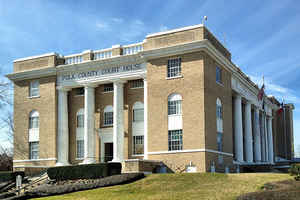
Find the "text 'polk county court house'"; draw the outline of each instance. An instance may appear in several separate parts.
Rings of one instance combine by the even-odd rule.
[[[51,166],[84,164],[110,161],[123,163],[123,171],[149,171],[147,163],[161,162],[168,168],[174,171],[181,169],[200,172],[211,171],[212,166],[217,172],[232,171],[246,166],[271,165],[293,159],[293,104],[282,105],[272,96],[263,95],[262,100],[258,99],[260,88],[247,77],[231,60],[231,53],[202,25],[196,25],[148,35],[143,42],[124,46],[117,45],[101,50],[88,50],[78,54],[64,56],[53,53],[19,59],[14,61],[14,72],[6,76],[14,82],[14,153],[13,166],[15,170],[37,169]]]

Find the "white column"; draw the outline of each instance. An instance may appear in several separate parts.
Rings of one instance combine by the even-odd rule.
[[[269,144],[268,137],[267,122],[267,116],[265,113],[264,117],[264,121],[265,133],[265,158],[268,163],[269,161],[269,155],[268,151],[269,153],[268,144]]]
[[[105,145],[102,138],[101,139],[101,150],[100,161],[103,163],[105,161],[104,157],[105,155],[105,151],[104,153],[105,149]]]
[[[112,162],[121,162],[123,161],[124,147],[124,122],[123,124],[124,118],[124,113],[123,109],[124,105],[123,86],[124,82],[119,81],[115,81],[114,84],[113,108],[113,158]]]
[[[58,118],[57,126],[58,124],[57,141],[57,161],[56,166],[70,165],[69,164],[68,160],[69,154],[69,138],[68,117],[68,91],[70,90],[63,88],[59,87],[58,90],[58,113],[57,120]]]
[[[245,154],[246,158],[245,157],[246,162],[252,163],[253,161],[253,147],[252,130],[251,112],[251,104],[248,100],[245,106],[245,152],[246,150]]]
[[[242,106],[241,97],[242,96],[238,95],[234,97],[234,121],[235,145],[235,156],[237,161],[242,162],[243,162],[243,133],[242,114]]]
[[[265,159],[265,133],[264,129],[265,131],[264,126],[264,114],[262,114],[261,117],[260,124],[261,124],[260,128],[261,136],[261,155],[262,155],[261,157],[263,162],[267,161]]]
[[[269,161],[270,163],[274,163],[273,145],[273,141],[272,128],[272,117],[269,117],[268,120],[268,136],[269,146],[268,144],[269,150]]]
[[[84,159],[82,164],[87,164],[94,163],[96,162],[95,157],[95,127],[94,123],[95,103],[95,90],[94,86],[85,86],[84,101]]]
[[[261,142],[260,125],[259,112],[259,108],[255,107],[254,120],[254,126],[255,124],[254,131],[254,142],[255,150],[254,148],[255,158],[255,162],[261,162]]]
[[[147,80],[148,79],[144,78],[144,159],[148,159],[148,101],[147,96],[148,98],[147,91]]]

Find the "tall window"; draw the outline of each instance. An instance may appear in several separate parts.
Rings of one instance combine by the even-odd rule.
[[[172,77],[176,77],[181,76],[181,58],[178,58],[174,59],[170,59],[168,60],[167,69],[167,77],[171,78]]]
[[[138,136],[133,136],[133,154],[137,155],[142,154],[144,154],[144,136],[142,135]]]
[[[75,95],[82,96],[80,95],[84,95],[84,87],[80,87],[82,88],[76,88],[75,91]]]
[[[114,88],[113,83],[109,83],[111,84],[104,84],[104,87],[103,92],[112,92]]]
[[[35,81],[31,81],[30,83],[29,96],[32,97],[38,97],[40,95],[39,92],[39,81],[37,80],[33,80]]]
[[[106,106],[104,110],[104,126],[109,126],[113,125],[113,108],[110,104],[109,106]]]
[[[176,114],[178,115],[182,114],[182,100],[181,95],[177,94],[173,94],[168,97],[168,115],[176,115]]]
[[[35,110],[34,110],[30,112],[29,119],[29,159],[38,159],[39,157],[39,113]]]
[[[217,129],[217,149],[219,152],[223,152],[223,116],[222,103],[220,99],[218,98],[217,97],[216,106],[216,111]],[[218,160],[219,164],[222,164],[223,162],[223,157],[222,155],[218,155]]]
[[[168,147],[169,151],[180,150],[182,150],[182,145],[183,147],[182,142],[183,144],[182,139],[182,129],[180,130],[169,130],[168,133],[168,144],[169,142]]]
[[[216,66],[216,82],[222,84],[222,71],[220,67],[218,66]]]
[[[133,122],[140,122],[144,121],[144,107],[143,103],[139,102],[136,102],[133,106]]]
[[[183,143],[182,136],[182,98],[180,94],[170,94],[168,98],[168,145],[168,149],[169,151],[178,150],[182,150]]]
[[[78,158],[80,159],[84,157],[84,109],[80,109],[77,113],[76,118],[77,118],[76,122],[77,121],[76,140],[76,158]]]

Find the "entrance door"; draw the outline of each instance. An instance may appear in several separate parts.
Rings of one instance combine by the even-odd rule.
[[[105,143],[105,153],[104,162],[107,162],[112,160],[113,158],[113,143]]]

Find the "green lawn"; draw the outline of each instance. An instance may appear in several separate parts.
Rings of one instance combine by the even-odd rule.
[[[261,190],[261,188],[265,183],[270,182],[292,179],[292,177],[287,174],[264,173],[252,174],[243,173],[239,174],[221,174],[199,173],[193,174],[156,174],[150,175],[143,179],[130,184],[110,187],[96,189],[72,193],[59,196],[55,196],[43,198],[38,198],[41,200],[52,200],[56,199],[69,200],[92,200],[96,199],[115,200],[161,200],[165,199],[176,200],[205,199],[205,200],[214,199],[234,199],[241,194]]]

